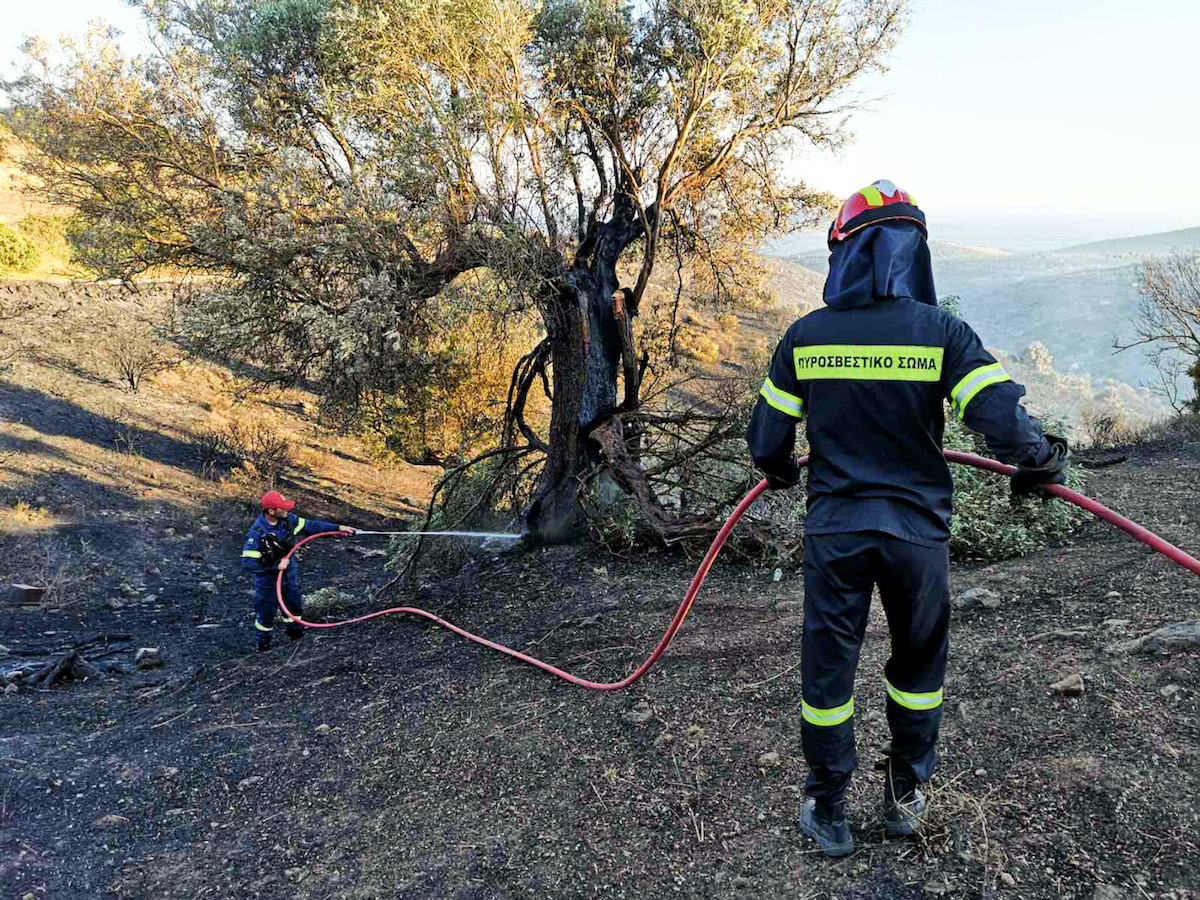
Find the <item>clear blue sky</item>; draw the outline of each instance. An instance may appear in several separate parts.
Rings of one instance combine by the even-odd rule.
[[[857,140],[837,160],[815,151],[799,163],[799,170],[810,183],[842,196],[882,176],[912,191],[930,218],[933,233],[985,242],[992,235],[1027,234],[1070,241],[1200,226],[1200,207],[1190,188],[1200,150],[1200,117],[1195,114],[1200,86],[1194,67],[1200,33],[1200,1],[1184,0],[1005,0],[993,4],[971,0],[915,0],[912,22],[891,58],[889,73],[862,85],[863,96],[876,99],[851,121]],[[137,47],[137,18],[121,0],[8,0],[0,46],[0,77],[10,77],[22,33],[82,32],[91,18],[104,18],[128,33],[126,46]]]

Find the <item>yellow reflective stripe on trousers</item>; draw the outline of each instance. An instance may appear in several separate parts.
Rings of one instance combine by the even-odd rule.
[[[797,380],[829,379],[935,382],[941,380],[944,350],[941,346],[907,345],[813,345],[794,348],[793,353]]]
[[[999,362],[975,368],[956,384],[950,393],[952,410],[959,419],[963,419],[967,405],[981,390],[993,384],[1011,380]]]
[[[802,406],[802,400],[796,396],[775,386],[768,375],[765,380],[760,390],[760,395],[774,408],[790,416],[801,419],[803,415]]]
[[[917,711],[923,711],[936,708],[943,703],[943,688],[929,692],[908,692],[897,689],[885,678],[885,684],[888,694],[896,703],[905,708]]]
[[[272,632],[274,628],[262,625],[256,616],[254,622],[255,627],[258,631],[267,632]]]
[[[261,559],[262,553],[260,551],[250,550],[244,550],[241,557],[247,558]]]
[[[810,706],[807,702],[802,701],[802,718],[811,724],[824,727],[833,726],[843,723],[853,715],[854,709],[854,700],[853,695],[846,703],[833,708],[823,709]]]
[[[295,527],[293,534],[298,534],[304,527],[306,523],[306,519],[302,517],[297,517],[297,524]]]

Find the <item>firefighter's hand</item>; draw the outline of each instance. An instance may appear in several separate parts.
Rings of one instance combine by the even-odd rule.
[[[285,557],[278,563],[277,568],[279,571],[283,571],[287,569],[290,563],[290,557]]]
[[[800,468],[793,463],[791,467],[785,471],[769,472],[764,472],[768,485],[768,489],[774,491],[790,489],[798,484],[800,480]]]
[[[357,529],[353,527],[345,525],[338,525],[338,531],[340,532],[347,533],[352,535],[357,533]]]
[[[1043,489],[1046,484],[1066,484],[1066,469],[1070,454],[1068,442],[1064,438],[1054,435],[1044,435],[1052,451],[1051,459],[1039,466],[1020,466],[1015,474],[1011,477],[1010,488],[1013,499],[1032,494],[1039,494],[1044,500],[1049,499],[1051,495]]]

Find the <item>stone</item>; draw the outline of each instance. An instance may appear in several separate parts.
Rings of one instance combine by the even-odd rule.
[[[124,604],[119,599],[111,598],[107,600],[105,605],[109,609],[114,611],[122,608]]]
[[[954,599],[953,604],[956,608],[963,609],[975,608],[996,609],[1000,607],[1002,601],[1000,595],[991,589],[984,587],[975,587],[961,593]]]
[[[1110,645],[1106,648],[1108,652],[1116,654],[1137,653],[1151,653],[1161,651],[1168,651],[1200,647],[1200,619],[1168,625],[1135,639]]]
[[[102,828],[111,828],[124,826],[130,824],[130,820],[126,817],[114,814],[110,814],[101,817],[94,821],[94,826]]]
[[[1180,692],[1182,686],[1175,684],[1169,684],[1159,689],[1159,693],[1166,698],[1170,698]]]
[[[1092,900],[1127,900],[1127,893],[1122,889],[1113,885],[1103,884],[1098,884],[1092,896]]]
[[[180,773],[180,769],[176,767],[165,767],[162,773],[164,777],[172,777],[176,776]]]
[[[144,647],[137,650],[135,654],[134,661],[138,668],[144,670],[160,667],[165,663],[159,653],[159,648],[154,648]]]
[[[774,751],[769,751],[760,755],[757,760],[757,765],[762,768],[772,768],[781,765],[781,758],[779,753]]]
[[[1000,881],[1007,887],[1015,887],[1016,883],[1014,876],[1007,872],[1000,872],[999,877]]]
[[[804,603],[802,600],[779,600],[774,605],[775,610],[786,615],[800,615],[803,613]]]
[[[4,695],[10,695],[18,693],[18,688],[16,684],[9,683],[5,686],[4,691]]]
[[[1084,694],[1085,686],[1083,678],[1080,673],[1071,673],[1058,680],[1050,686],[1050,689],[1056,693],[1068,696],[1078,696]]]
[[[262,776],[252,776],[241,780],[238,784],[238,791],[244,791],[264,781],[266,779]]]
[[[327,724],[319,724],[315,730],[317,734],[325,735],[332,731],[332,727]]]
[[[213,594],[217,593],[217,587],[214,581],[207,581],[201,582],[196,586],[201,590]]]
[[[640,725],[649,722],[653,717],[653,713],[647,701],[643,700],[638,702],[633,708],[622,714],[622,719],[631,724]]]
[[[783,573],[781,568],[777,568],[773,571],[772,580],[777,583],[781,581],[783,577]]]

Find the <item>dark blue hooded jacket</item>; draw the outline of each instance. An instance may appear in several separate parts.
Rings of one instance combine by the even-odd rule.
[[[996,458],[1014,464],[1041,465],[1053,454],[1039,427],[1019,403],[1025,388],[1011,380],[966,322],[937,308],[929,250],[921,227],[899,220],[864,228],[833,247],[824,293],[825,306],[794,322],[777,347],[749,426],[748,443],[755,462],[767,474],[794,481],[795,425],[805,421],[810,449],[806,534],[881,531],[915,543],[933,546],[949,538],[952,478],[942,452],[945,400],[969,428],[982,433]]]

